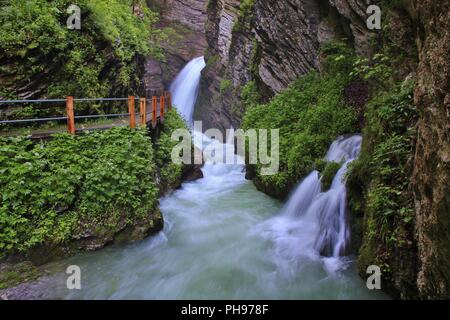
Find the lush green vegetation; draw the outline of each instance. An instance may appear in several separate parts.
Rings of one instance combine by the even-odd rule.
[[[182,165],[174,164],[171,158],[171,153],[173,149],[179,142],[171,140],[172,134],[176,129],[187,128],[185,122],[174,109],[166,114],[164,124],[164,131],[162,132],[155,145],[155,162],[159,171],[159,175],[161,180],[159,185],[161,193],[163,193],[170,189],[176,188],[181,184],[181,180],[183,168]]]
[[[0,187],[2,191],[2,200],[0,210],[0,247],[3,253],[14,252],[23,252],[40,244],[57,245],[69,241],[79,228],[83,229],[86,222],[92,223],[99,227],[116,227],[122,219],[127,224],[140,217],[144,217],[154,210],[157,200],[157,187],[154,181],[155,168],[151,143],[144,130],[131,130],[126,127],[74,137],[66,134],[58,135],[48,142],[33,143],[23,138],[0,139]]]
[[[322,52],[326,56],[324,73],[321,75],[315,72],[301,78],[284,91],[274,97],[272,101],[264,105],[257,104],[250,99],[246,109],[243,125],[246,129],[255,128],[280,129],[280,172],[273,176],[259,176],[259,166],[256,167],[256,182],[263,189],[276,196],[282,197],[288,194],[290,189],[302,178],[315,168],[316,160],[323,158],[330,143],[340,135],[358,132],[358,111],[344,103],[344,89],[352,80],[350,73],[356,58],[348,47],[341,42],[332,42],[322,47]],[[255,98],[251,85],[247,91],[247,97]]]
[[[55,97],[60,98],[69,95],[80,97],[103,97],[120,94],[136,94],[140,87],[139,72],[139,57],[150,55],[162,57],[157,44],[163,37],[161,31],[152,28],[158,18],[156,14],[150,11],[143,0],[132,1],[139,5],[140,15],[133,15],[131,6],[132,0],[99,0],[95,1],[81,0],[76,3],[81,9],[81,30],[69,30],[65,24],[69,16],[66,9],[74,2],[67,0],[48,1],[44,0],[10,0],[1,2],[0,19],[0,51],[2,87],[0,91],[0,96],[4,98],[33,97]],[[44,114],[47,110],[28,108],[25,116]],[[88,110],[93,105],[86,105]],[[17,113],[16,118],[22,116]]]
[[[414,152],[415,130],[417,119],[417,113],[412,97],[413,81],[408,81],[386,92],[379,93],[369,104],[366,113],[366,125],[363,132],[363,147],[359,159],[352,163],[348,175],[349,203],[353,216],[364,216],[364,241],[360,253],[360,262],[362,266],[373,264],[383,266],[384,275],[388,277],[392,271],[389,263],[396,251],[403,249],[413,255],[412,245],[414,237],[414,202],[412,192],[409,187],[412,171],[411,158]]]
[[[163,132],[153,148],[151,140],[145,129],[117,128],[102,132],[95,132],[76,137],[64,134],[54,136],[50,141],[35,143],[25,138],[0,138],[0,187],[2,195],[0,209],[0,247],[2,254],[25,252],[40,245],[55,246],[66,244],[81,234],[91,233],[98,237],[109,236],[138,222],[151,223],[148,219],[156,210],[160,189],[176,188],[181,181],[182,167],[171,163],[171,152],[175,143],[171,139],[172,132],[176,129],[187,127],[176,111],[170,111],[166,117]]]
[[[0,290],[18,285],[24,282],[32,281],[37,279],[42,276],[42,272],[31,264],[30,262],[22,262],[15,265],[5,265],[0,268]]]
[[[253,10],[255,2],[255,0],[242,0],[239,7],[239,14],[238,18],[234,24],[233,27],[233,32],[239,32],[244,26],[248,26],[250,21],[253,17]]]
[[[220,83],[220,91],[221,95],[223,95],[227,93],[231,88],[232,87],[232,83],[231,80],[227,79],[222,79]]]
[[[320,160],[316,162],[316,170],[318,170],[321,174],[321,176],[322,190],[325,191],[329,190],[336,175],[339,170],[342,166],[342,163],[330,162],[328,162],[325,160],[320,159]]]

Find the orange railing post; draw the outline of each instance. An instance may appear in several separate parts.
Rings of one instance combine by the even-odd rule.
[[[73,96],[68,96],[66,99],[66,105],[68,133],[75,135],[76,130],[75,127],[74,105],[74,100]]]
[[[135,114],[136,116],[135,107],[135,97],[133,96],[129,96],[128,99],[128,106],[130,117],[130,128],[134,129],[136,126],[136,121]]]
[[[152,98],[152,123],[153,127],[156,127],[157,121],[157,98],[158,97],[154,96]]]
[[[146,98],[141,98],[140,101],[140,122],[141,126],[145,127],[146,125],[147,114],[146,113]]]
[[[164,96],[160,96],[160,121],[162,122],[164,121],[165,107],[165,98]]]

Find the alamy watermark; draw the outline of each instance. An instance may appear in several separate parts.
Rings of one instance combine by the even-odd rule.
[[[367,8],[366,12],[369,16],[366,22],[367,28],[370,30],[381,30],[382,26],[381,21],[381,9],[379,6],[375,5],[371,5]]]
[[[368,289],[371,290],[381,290],[381,279],[382,275],[380,266],[372,265],[367,268],[367,274],[369,274],[370,275],[367,280],[366,284]]]
[[[67,28],[71,30],[80,30],[81,28],[81,11],[80,7],[74,4],[71,4],[67,9],[67,13],[70,15],[67,20]]]
[[[66,270],[66,274],[68,274],[67,280],[66,283],[67,289],[72,290],[81,290],[81,269],[79,266],[75,265],[70,265]]]
[[[234,129],[226,130],[226,137],[219,129],[209,129],[202,135],[202,121],[196,121],[194,124],[193,136],[188,129],[179,129],[174,131],[171,139],[180,143],[173,148],[171,155],[172,162],[176,164],[195,164],[200,165],[204,163],[209,164],[243,165],[247,164],[254,165],[261,164],[261,175],[274,175],[279,172],[280,160],[279,150],[280,142],[279,128],[270,130],[265,129],[235,130]],[[198,151],[192,149],[192,141],[201,146]]]

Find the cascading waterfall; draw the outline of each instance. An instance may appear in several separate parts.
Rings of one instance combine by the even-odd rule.
[[[294,259],[298,256],[303,256],[309,259],[323,260],[328,271],[335,272],[345,265],[340,257],[348,253],[347,249],[350,237],[346,212],[346,190],[344,179],[349,163],[356,159],[360,151],[362,139],[360,135],[356,135],[349,137],[339,137],[330,147],[325,160],[343,164],[334,178],[330,190],[323,192],[318,171],[314,171],[300,183],[283,209],[281,215],[264,224],[262,228],[268,238],[274,239],[276,251],[283,259]]]
[[[350,238],[346,213],[346,190],[344,176],[347,171],[348,165],[358,157],[361,148],[362,138],[359,134],[349,137],[339,137],[331,146],[326,157],[327,161],[339,163],[344,163],[333,180],[330,190],[322,195],[319,195],[315,201],[318,203],[317,207],[320,222],[319,233],[316,239],[315,247],[322,255],[337,257],[347,254],[348,252],[347,248]]]
[[[175,79],[170,88],[170,92],[172,93],[172,103],[190,126],[193,122],[194,107],[197,99],[200,79],[201,79],[201,72],[206,65],[203,57],[198,57],[187,64],[186,66]]]
[[[342,260],[339,254],[344,252],[348,235],[345,218],[345,188],[341,179],[348,163],[358,155],[361,137],[356,136],[348,138],[340,138],[331,147],[326,159],[344,163],[334,180],[331,190],[321,194],[321,184],[318,172],[312,172],[298,187],[280,214],[281,204],[258,191],[254,185],[245,179],[242,165],[215,165],[207,163],[203,168],[204,178],[195,182],[185,183],[181,189],[161,200],[160,208],[164,215],[165,227],[163,232],[144,241],[129,246],[110,248],[97,252],[82,254],[46,267],[57,271],[56,275],[39,283],[39,298],[96,299],[344,299],[385,298],[368,291],[354,270],[341,268]],[[204,66],[203,58],[197,58],[187,65],[177,78],[171,88],[174,99],[174,104],[190,124],[197,94],[201,71]],[[83,271],[83,290],[66,290],[67,276],[65,272],[67,265],[78,265]],[[234,145],[221,143],[198,134],[193,142],[200,148],[210,144],[218,144],[226,149],[234,151]],[[326,250],[336,257],[324,258],[319,254]]]

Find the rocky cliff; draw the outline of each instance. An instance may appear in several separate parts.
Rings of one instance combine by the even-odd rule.
[[[161,61],[151,58],[147,58],[145,65],[144,83],[148,96],[157,91],[167,90],[176,76],[187,63],[194,58],[204,55],[207,45],[205,35],[206,10],[207,0],[147,0],[149,7],[160,14],[161,21],[158,27],[164,30],[167,34],[167,40],[161,43],[165,54],[165,60]]]
[[[450,89],[449,85],[450,63],[449,59],[450,55],[450,6],[449,1],[429,1],[414,1],[417,7],[415,13],[419,22],[419,30],[417,38],[420,62],[417,72],[417,84],[415,92],[415,101],[420,113],[420,119],[418,125],[418,137],[413,181],[416,207],[416,224],[420,266],[417,285],[424,298],[450,298],[450,129]]]
[[[348,0],[244,0],[210,0],[207,7],[206,36],[208,47],[206,56],[207,66],[204,71],[195,117],[203,120],[205,127],[227,128],[239,126],[244,109],[241,99],[242,88],[251,81],[257,86],[261,102],[265,102],[299,77],[314,69],[319,70],[321,65],[320,45],[330,39],[345,37],[359,55],[371,56],[374,45],[373,37],[383,38],[381,47],[389,47],[398,60],[396,75],[399,80],[416,76],[415,103],[419,111],[417,143],[410,162],[414,172],[411,182],[411,192],[415,198],[415,216],[411,247],[416,248],[408,254],[404,249],[398,247],[394,255],[395,270],[390,284],[393,294],[400,297],[449,298],[450,278],[447,268],[450,264],[450,216],[449,181],[450,177],[449,94],[449,24],[450,18],[449,1],[423,1],[407,0],[389,4],[382,2],[383,18],[388,20],[389,31],[374,33],[366,28],[366,9],[368,5],[380,1]],[[369,260],[375,261],[377,253],[373,253]]]
[[[202,119],[207,127],[227,128],[231,125],[238,126],[243,109],[240,103],[239,98],[242,87],[250,81],[255,81],[262,95],[262,100],[266,100],[286,87],[300,76],[313,69],[319,69],[319,45],[329,39],[347,37],[359,53],[369,54],[371,49],[369,44],[371,32],[365,27],[366,5],[363,1],[332,0],[328,1],[304,0],[287,1],[253,0],[242,1],[234,0],[210,0],[208,8],[208,19],[206,25],[206,33],[209,49],[206,57],[208,66],[205,71],[197,111],[197,117]]]

